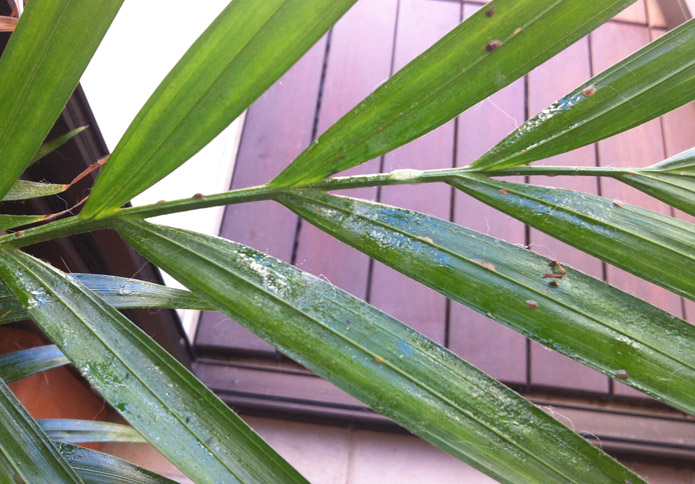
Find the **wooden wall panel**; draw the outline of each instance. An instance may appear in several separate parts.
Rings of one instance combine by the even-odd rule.
[[[667,28],[667,21],[665,17],[664,13],[660,4],[660,0],[646,0],[647,14],[648,19],[647,22],[650,27]]]
[[[358,2],[338,23],[333,29],[318,124],[319,135],[389,78],[392,55],[397,6],[397,0],[371,0]],[[326,279],[337,286],[362,299],[366,299],[369,262],[368,257],[307,223],[303,223],[299,234],[296,261],[298,267]],[[367,162],[340,175],[372,173],[379,172],[379,159]],[[346,195],[372,200],[376,199],[376,187],[345,191]]]
[[[512,383],[527,384],[527,342],[525,337],[457,303],[451,303],[449,342],[451,349],[468,361],[497,378]],[[523,78],[502,90],[490,98],[469,109],[459,117],[456,159],[458,166],[467,166],[491,148],[523,122],[525,117],[525,90]],[[516,244],[525,245],[525,229],[523,224],[459,192],[454,194],[454,222],[458,224]],[[464,8],[464,18],[470,17],[476,10],[467,4]]]
[[[529,74],[528,93],[529,116],[534,116],[552,103],[561,98],[592,77],[591,72],[588,38],[584,38],[534,70]],[[531,366],[531,385],[551,386],[584,391],[608,392],[608,379],[601,374],[539,344],[532,342],[530,350]],[[598,278],[603,279],[603,265],[600,261],[537,230],[531,229],[529,233],[531,250],[546,256]],[[530,183],[597,194],[598,190],[597,180],[593,177],[531,177]],[[537,165],[596,166],[595,147],[591,145],[533,164]]]
[[[638,1],[622,11],[615,16],[615,20],[633,23],[642,24],[647,24],[647,13],[646,9],[645,0],[638,0]]]
[[[320,41],[248,110],[231,186],[234,189],[263,184],[269,181],[297,156],[310,143],[325,50],[325,38]],[[256,202],[227,206],[221,228],[221,236],[250,246],[289,262],[292,254],[297,217],[282,206],[273,202]],[[195,343],[199,350],[206,347],[259,352],[274,353],[274,349],[258,337],[218,312],[203,312],[201,317]]]
[[[478,7],[468,3],[427,0],[361,0],[333,29],[328,41],[324,39],[249,110],[231,188],[263,184],[273,177],[313,140],[389,77],[457,24],[461,15],[470,16]],[[221,235],[273,254],[327,280],[399,318],[440,343],[448,343],[452,350],[497,378],[510,383],[607,394],[611,388],[606,377],[526,339],[519,334],[456,303],[448,304],[442,296],[378,263],[371,264],[367,257],[304,222],[297,233],[297,218],[276,203],[264,202],[229,207],[226,211]],[[590,36],[581,40],[522,79],[462,114],[458,119],[397,150],[344,173],[357,174],[406,168],[426,169],[468,165],[526,120],[591,77],[644,45],[650,37],[645,4],[641,2]],[[531,249],[600,278],[607,274],[609,282],[695,322],[695,304],[629,275],[545,235],[462,194],[440,186],[422,185],[349,190],[346,194],[425,212]],[[695,105],[689,105],[656,121],[600,143],[543,161],[538,164],[645,166],[691,147]],[[274,355],[274,349],[218,313],[204,313],[195,342],[199,351],[226,350]],[[669,208],[632,189],[609,180],[599,182],[589,177],[532,177],[531,183],[598,193],[669,214]],[[623,396],[642,396],[616,382],[613,393]],[[664,135],[664,143],[654,142]]]
[[[376,261],[372,270],[370,302],[374,305],[404,322],[441,344],[445,342],[446,304],[445,297]],[[460,22],[461,6],[453,3],[427,0],[409,0],[400,4],[393,71],[397,71],[455,27]],[[454,122],[452,121],[416,140],[384,156],[383,172],[406,168],[422,170],[438,168],[448,168],[453,165],[454,143]],[[444,184],[382,187],[379,200],[383,203],[420,211],[446,220],[450,217],[451,190]]]

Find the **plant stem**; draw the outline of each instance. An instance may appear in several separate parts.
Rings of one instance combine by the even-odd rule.
[[[516,175],[523,176],[539,175],[560,176],[614,176],[633,173],[637,170],[633,168],[605,167],[590,167],[576,166],[572,167],[560,166],[524,166],[505,169],[499,169],[491,171],[478,172],[490,177],[505,176],[512,176]]]
[[[377,186],[381,186],[443,182],[450,178],[467,174],[476,174],[488,176],[532,175],[613,176],[618,174],[631,173],[630,169],[615,168],[541,166],[537,167],[521,167],[502,170],[480,171],[464,168],[421,171],[415,170],[396,170],[389,173],[330,178],[315,184],[302,187],[269,187],[265,185],[229,191],[212,195],[199,196],[137,207],[126,208],[99,219],[88,219],[78,216],[63,219],[12,234],[0,236],[0,248],[18,248],[56,238],[110,227],[115,219],[126,217],[148,218],[191,210],[255,201],[270,200],[288,191],[300,189],[314,189],[327,191]]]
[[[261,186],[248,188],[207,196],[199,196],[137,207],[133,207],[122,209],[108,216],[97,219],[89,219],[78,216],[74,216],[47,224],[11,234],[0,236],[0,248],[18,248],[52,239],[110,227],[115,219],[129,217],[147,218],[179,212],[228,204],[271,199],[273,195],[282,190]]]

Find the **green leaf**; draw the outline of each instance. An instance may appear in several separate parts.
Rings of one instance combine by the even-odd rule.
[[[591,1],[577,0],[496,0],[489,3],[396,74],[328,130],[275,179],[270,184],[274,186],[306,185],[366,161],[406,143],[441,125],[525,74],[588,33],[634,0]]]
[[[73,91],[93,54],[124,0],[45,0],[40,2],[29,2],[16,28],[0,61],[0,168],[3,175],[0,179],[0,200],[4,197],[14,183],[30,164]]]
[[[104,422],[89,420],[63,419],[40,419],[36,421],[51,440],[67,443],[106,442],[130,442],[139,443],[146,442],[144,438],[130,426],[109,422]]]
[[[0,476],[17,476],[17,475],[13,468],[11,463],[7,460],[2,452],[0,452]]]
[[[45,345],[0,355],[0,378],[9,383],[31,375],[65,365],[69,363],[68,359],[61,353],[55,345]]]
[[[668,33],[592,79],[546,109],[524,124],[470,166],[482,169],[498,169],[520,165],[572,150],[630,129],[695,99],[695,20],[691,20]]]
[[[4,197],[2,201],[9,201],[22,200],[47,196],[63,192],[66,188],[66,185],[56,184],[52,184],[22,180],[17,180]]]
[[[77,273],[73,274],[79,281],[109,304],[117,308],[163,308],[209,310],[211,306],[196,295],[188,291],[139,280],[114,276],[94,274],[83,274]]]
[[[123,460],[104,453],[81,447],[57,442],[56,445],[65,459],[75,470],[85,484],[176,484],[176,482]]]
[[[356,0],[234,0],[193,45],[164,80],[133,121],[106,164],[82,213],[83,217],[93,217],[113,211],[170,173],[203,147],[227,126],[306,52]]]
[[[34,483],[81,483],[80,478],[64,459],[53,444],[7,386],[4,381],[0,380],[0,437],[0,456],[4,457],[4,465],[0,465],[0,482],[13,483],[19,482]]]
[[[307,190],[282,196],[279,201],[309,222],[372,257],[455,300],[555,350],[691,414],[695,411],[695,327],[682,320],[639,299],[578,271],[567,267],[565,277],[543,277],[548,274],[563,272],[550,266],[551,260],[508,243],[431,216],[399,208]]]
[[[500,383],[465,362],[452,353],[375,308],[322,280],[279,260],[239,244],[195,233],[128,219],[117,222],[117,230],[137,250],[227,314],[295,360],[423,438],[503,482],[619,482],[640,480],[579,436]]]
[[[147,440],[194,481],[203,483],[222,482],[306,482],[218,398],[172,357],[125,317],[75,279],[22,252],[12,250],[0,252],[0,275],[42,330],[62,351],[101,395]]]
[[[47,216],[43,215],[12,215],[0,214],[0,230],[6,230],[37,222],[42,220]]]
[[[686,176],[695,176],[695,148],[691,148],[670,158],[647,168],[642,169],[641,171],[653,171],[662,173],[675,174]]]
[[[476,175],[462,175],[448,180],[452,186],[515,218],[583,251],[687,298],[695,300],[695,278],[690,276],[695,273],[695,226],[681,220],[591,194],[524,184],[499,181]]]
[[[108,304],[118,309],[139,308],[161,308],[210,310],[211,306],[189,291],[169,287],[134,279],[105,275],[75,273],[71,275],[100,297]],[[0,324],[28,319],[28,316],[21,303],[13,296],[8,288],[0,280]]]
[[[618,174],[613,177],[675,207],[691,215],[695,215],[695,147],[660,163],[647,168],[636,169],[627,174]]]
[[[35,163],[45,156],[61,147],[71,139],[85,130],[88,126],[83,126],[72,130],[64,134],[42,144],[32,160],[31,164]]]

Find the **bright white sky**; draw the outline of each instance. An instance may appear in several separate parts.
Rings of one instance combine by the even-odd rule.
[[[229,0],[208,0],[197,2],[182,0],[125,0],[119,13],[88,67],[81,82],[107,144],[111,152],[134,117],[156,87],[189,47],[227,4]],[[237,120],[191,160],[156,185],[133,200],[135,206],[190,196],[196,193],[210,194],[228,190],[242,122]],[[157,218],[158,222],[211,234],[218,234],[222,209],[212,208]],[[197,319],[197,311],[180,312],[188,335],[192,336]],[[179,285],[167,276],[167,284]]]

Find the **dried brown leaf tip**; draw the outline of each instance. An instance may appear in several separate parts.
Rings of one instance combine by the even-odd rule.
[[[617,378],[625,380],[629,378],[629,376],[626,370],[621,369],[616,371],[616,376]]]
[[[17,24],[18,20],[17,18],[6,16],[0,16],[0,32],[13,32]]]
[[[493,17],[496,12],[496,7],[494,6],[492,6],[485,11],[485,15],[489,18]]]
[[[525,302],[526,306],[532,309],[537,309],[539,306],[538,302],[533,300],[526,300]]]
[[[590,85],[583,89],[582,93],[587,97],[589,97],[595,94],[597,90],[596,86],[592,85]]]
[[[492,52],[498,49],[502,44],[502,42],[498,40],[493,40],[489,42],[488,42],[484,49],[488,52]]]

